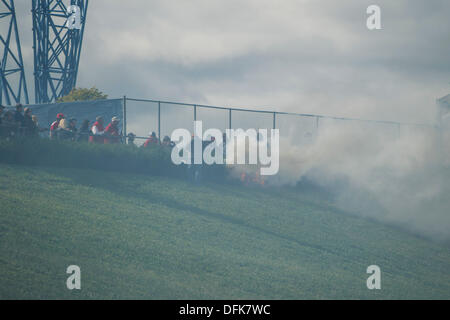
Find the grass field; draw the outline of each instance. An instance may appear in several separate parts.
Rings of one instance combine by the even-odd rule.
[[[295,189],[268,190],[228,185],[209,184],[197,186],[176,179],[80,169],[47,168],[0,164],[0,298],[64,299],[95,298],[204,299],[336,299],[450,298],[450,251],[449,247],[420,238],[398,229],[341,212],[320,192]],[[382,273],[382,290],[368,290],[366,286],[366,268],[373,264],[380,266]],[[72,264],[80,266],[82,289],[70,291],[66,287],[66,267]]]

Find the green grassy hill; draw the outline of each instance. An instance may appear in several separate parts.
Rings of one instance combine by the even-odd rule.
[[[400,230],[341,212],[316,192],[300,192],[294,189],[266,190],[228,185],[209,184],[197,186],[175,179],[123,173],[102,172],[78,169],[56,169],[0,164],[0,298],[140,298],[163,299],[266,299],[341,298],[450,298],[450,249]],[[374,263],[382,269],[382,290],[368,290],[366,286],[366,268]],[[72,264],[80,266],[82,287],[79,291],[66,289],[66,267]]]

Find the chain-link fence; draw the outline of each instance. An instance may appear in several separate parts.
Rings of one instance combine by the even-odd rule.
[[[279,129],[281,139],[288,139],[300,145],[314,142],[318,137],[321,131],[333,128],[344,128],[353,129],[357,132],[362,132],[382,134],[388,139],[394,139],[413,132],[422,132],[428,134],[436,134],[436,127],[432,125],[346,118],[317,115],[255,110],[242,108],[224,107],[143,99],[125,98],[123,102],[126,121],[124,132],[131,132],[143,139],[153,132],[159,137],[170,136],[174,129],[183,128],[193,132],[193,120],[202,121],[204,131],[210,128],[216,128],[225,131],[225,129],[270,129],[274,128]]]
[[[270,129],[274,128],[279,129],[281,139],[285,139],[297,144],[302,145],[313,143],[323,131],[333,128],[341,129],[345,128],[353,130],[359,134],[364,133],[375,133],[384,135],[388,139],[393,139],[413,133],[411,132],[436,135],[438,130],[435,126],[423,124],[412,124],[396,122],[367,120],[316,115],[256,110],[240,108],[211,106],[198,104],[182,103],[145,99],[124,98],[118,99],[112,99],[81,102],[73,102],[31,105],[26,106],[32,109],[32,114],[36,116],[40,127],[48,129],[55,120],[58,113],[63,113],[66,119],[76,118],[79,126],[84,120],[88,120],[91,127],[97,116],[103,116],[106,125],[115,115],[122,120],[120,134],[125,137],[130,133],[136,134],[136,143],[140,144],[153,133],[160,139],[166,136],[170,137],[174,129],[183,128],[193,132],[193,121],[197,120],[202,121],[204,131],[210,128],[216,128],[224,131],[228,129]],[[13,112],[14,108],[8,111]],[[4,110],[4,114],[9,110]]]

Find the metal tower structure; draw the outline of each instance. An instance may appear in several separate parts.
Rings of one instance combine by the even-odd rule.
[[[62,0],[32,0],[33,36],[34,68],[35,90],[35,103],[42,103],[54,102],[59,98],[69,93],[76,85],[77,76],[86,18],[88,4],[88,0],[70,0],[70,5],[66,6]]]
[[[0,64],[0,104],[4,104],[8,105],[20,103],[29,103],[28,93],[27,89],[23,62],[17,24],[15,11],[14,0],[0,0],[0,54],[2,54]]]

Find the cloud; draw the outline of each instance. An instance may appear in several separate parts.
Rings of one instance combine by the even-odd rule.
[[[79,73],[79,86],[88,87],[95,85],[115,98],[123,95],[221,105],[242,105],[277,110],[392,120],[434,122],[434,100],[449,92],[450,42],[448,38],[450,4],[446,0],[420,1],[376,1],[382,11],[382,30],[370,31],[366,28],[366,8],[372,1],[350,1],[272,0],[228,1],[194,0],[189,2],[136,0],[130,1],[94,0],[89,3],[88,19]],[[29,80],[32,83],[31,24],[30,3],[16,2]]]

